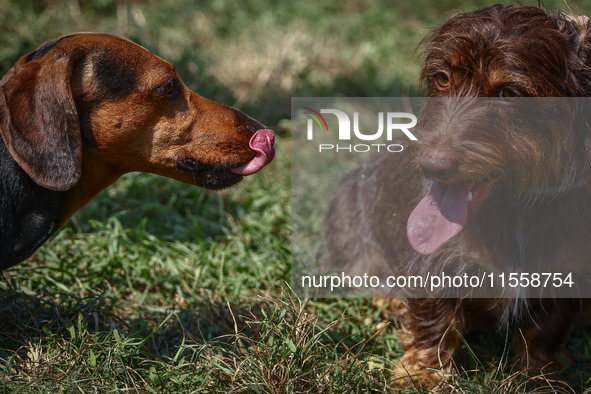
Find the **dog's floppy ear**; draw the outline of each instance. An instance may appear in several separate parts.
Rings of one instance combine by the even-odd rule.
[[[45,51],[41,55],[33,53],[20,59],[0,83],[0,133],[11,155],[24,171],[38,184],[51,190],[62,191],[68,190],[79,181],[81,170],[81,138],[79,121],[70,86],[70,81],[74,63],[81,55],[53,49]]]

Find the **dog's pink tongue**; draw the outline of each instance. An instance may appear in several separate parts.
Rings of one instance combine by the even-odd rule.
[[[275,137],[274,132],[268,129],[260,129],[251,138],[249,142],[249,147],[256,152],[256,156],[249,162],[239,167],[229,170],[235,173],[244,176],[253,174],[257,172],[272,161],[275,155],[274,144]]]
[[[407,224],[407,233],[409,241],[414,250],[424,255],[430,254],[436,251],[439,247],[459,233],[463,228],[466,222],[468,207],[468,193],[472,185],[471,183],[459,185],[445,185],[438,182],[434,182],[429,192],[416,207],[409,217]]]

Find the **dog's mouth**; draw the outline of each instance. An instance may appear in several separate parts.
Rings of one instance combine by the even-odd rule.
[[[249,145],[250,149],[256,152],[256,156],[251,160],[243,165],[230,169],[233,173],[241,175],[251,175],[261,170],[261,169],[272,161],[275,155],[274,145],[275,137],[273,131],[266,129],[260,129],[250,138]]]
[[[226,166],[201,163],[194,159],[189,157],[177,160],[177,168],[179,171],[191,174],[195,183],[199,186],[209,189],[213,189],[216,190],[231,186],[237,183],[242,179],[242,175],[235,174]]]
[[[458,234],[465,226],[469,210],[476,208],[490,193],[493,185],[498,178],[484,179],[474,182],[469,182],[458,184],[450,184],[434,181],[428,193],[415,208],[409,217],[407,224],[407,233],[409,241],[414,250],[423,255],[428,255],[434,252],[445,243]]]
[[[275,151],[273,146],[275,137],[273,131],[266,129],[262,129],[254,133],[249,142],[249,147],[256,153],[255,157],[245,163],[227,164],[222,165],[203,163],[189,157],[182,158],[177,160],[177,169],[182,172],[191,173],[196,184],[207,189],[222,189],[233,185],[237,183],[245,176],[253,174],[259,171],[273,160],[275,155]]]

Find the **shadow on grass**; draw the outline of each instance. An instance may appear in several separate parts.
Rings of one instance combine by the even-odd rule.
[[[50,295],[44,290],[32,295],[14,283],[19,277],[10,275],[3,278],[0,294],[0,331],[1,339],[0,376],[11,377],[11,388],[17,387],[21,378],[47,383],[60,377],[66,365],[70,376],[77,375],[80,380],[71,380],[80,387],[86,387],[84,382],[101,381],[102,387],[109,387],[110,379],[121,380],[115,369],[91,372],[103,355],[109,355],[105,360],[133,372],[133,376],[125,376],[123,381],[140,387],[147,382],[153,388],[172,388],[166,379],[151,377],[151,373],[171,374],[178,380],[182,374],[192,381],[190,388],[225,390],[251,385],[262,385],[275,393],[290,387],[296,392],[315,390],[358,390],[364,387],[382,386],[388,370],[375,364],[379,357],[370,355],[371,341],[358,337],[344,336],[339,330],[340,319],[322,325],[316,316],[308,312],[305,304],[285,296],[280,300],[260,299],[245,306],[238,300],[224,302],[215,298],[192,300],[190,305],[174,305],[170,308],[133,307],[122,300],[103,293],[80,298],[66,292],[54,292]],[[388,365],[387,360],[381,360],[379,365]]]
[[[261,327],[272,323],[278,327],[285,323],[285,331],[293,329],[304,321],[318,323],[302,302],[285,296],[282,300],[260,299],[246,305],[239,299],[224,301],[214,295],[205,292],[197,299],[168,307],[142,306],[133,307],[123,299],[115,297],[107,291],[79,297],[71,293],[41,289],[34,293],[17,285],[20,274],[9,274],[0,277],[0,339],[3,351],[16,351],[33,339],[41,339],[51,333],[66,337],[70,325],[81,317],[88,331],[95,333],[112,330],[116,330],[138,338],[151,337],[144,350],[159,357],[172,356],[178,349],[170,348],[171,344],[179,344],[183,342],[204,343],[214,340],[220,342],[232,342],[235,335],[252,338],[261,336]],[[330,322],[318,339],[322,341],[339,342],[347,348],[354,347],[363,341],[361,336],[354,337],[335,328],[340,319]]]
[[[35,379],[44,379],[50,367],[39,368],[45,364],[72,365],[72,370],[88,368],[99,354],[109,355],[111,362],[119,362],[135,374],[134,383],[149,381],[152,387],[170,388],[164,380],[150,380],[150,370],[173,374],[178,379],[180,370],[193,376],[191,389],[201,388],[225,390],[252,385],[262,385],[274,392],[281,392],[288,386],[295,392],[315,390],[360,390],[369,388],[381,391],[388,390],[391,370],[395,357],[384,348],[392,329],[384,325],[372,334],[357,331],[353,336],[348,328],[360,324],[342,315],[327,321],[319,321],[319,316],[334,300],[318,300],[311,304],[283,295],[279,298],[268,299],[261,295],[245,304],[239,299],[224,301],[217,294],[205,293],[166,308],[130,303],[123,297],[114,297],[109,291],[78,297],[68,292],[41,290],[34,294],[18,286],[19,275],[5,275],[1,283],[0,298],[0,334],[1,338],[0,375],[19,374]],[[473,333],[464,345],[484,342],[487,346],[462,349],[456,360],[462,371],[445,386],[451,390],[485,389],[494,392],[543,392],[552,386],[556,392],[574,392],[589,386],[582,371],[569,371],[567,366],[559,374],[547,372],[542,379],[529,377],[518,371],[513,371],[507,361],[495,359],[490,353],[502,354],[507,345],[505,341]],[[588,339],[575,335],[568,346],[568,353],[580,367],[584,349],[573,349],[573,344],[583,341],[588,351]],[[579,388],[574,391],[562,382],[563,377],[571,387]],[[110,380],[106,371],[99,378]],[[358,301],[351,301],[352,307],[357,307]]]

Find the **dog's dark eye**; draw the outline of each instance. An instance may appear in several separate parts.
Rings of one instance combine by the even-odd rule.
[[[167,82],[162,86],[162,93],[166,95],[170,94],[173,91],[174,87],[174,83],[172,80]]]
[[[442,88],[446,88],[449,87],[450,83],[449,77],[444,73],[439,73],[434,76],[434,79],[437,85]]]
[[[504,88],[499,91],[499,97],[505,100],[509,101],[513,101],[520,97],[520,94],[514,90],[509,88]]]
[[[176,98],[177,97],[179,92],[175,80],[170,80],[159,86],[156,90],[157,93],[167,98],[172,99]]]

